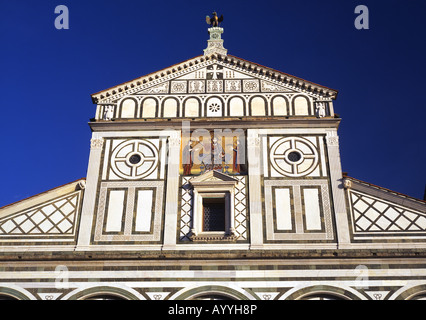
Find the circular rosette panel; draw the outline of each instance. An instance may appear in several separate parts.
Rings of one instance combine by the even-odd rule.
[[[135,180],[143,178],[151,174],[158,166],[158,150],[154,144],[146,140],[133,139],[135,140],[129,140],[121,143],[114,148],[111,158],[111,165],[112,169],[116,175],[122,178]]]
[[[288,137],[279,139],[272,144],[270,152],[271,165],[276,171],[284,175],[292,177],[298,177],[308,175],[317,167],[319,158],[318,157],[318,152],[316,146],[309,140],[299,137]]]

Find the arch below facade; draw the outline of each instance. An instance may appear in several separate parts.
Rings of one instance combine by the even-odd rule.
[[[4,287],[0,286],[0,300],[36,300],[36,297],[35,297],[29,292],[19,287],[15,288],[11,287]]]
[[[409,288],[402,288],[396,292],[393,296],[393,298],[391,295],[390,299],[401,300],[426,300],[426,284],[421,284],[423,285],[419,285],[413,286]]]
[[[82,289],[77,289],[68,294],[61,299],[66,300],[87,300],[106,299],[113,300],[111,299],[120,300],[146,300],[143,296],[135,290],[127,287],[125,288],[117,286],[95,286],[91,287]]]
[[[186,288],[181,290],[174,295],[171,299],[176,300],[255,300],[255,298],[247,292],[239,288],[233,288],[226,286],[209,285],[193,288]]]
[[[300,288],[295,288],[288,293],[283,295],[280,299],[289,300],[312,300],[316,299],[325,300],[358,300],[362,299],[360,294],[350,290],[350,288],[345,288],[326,285],[316,285]]]

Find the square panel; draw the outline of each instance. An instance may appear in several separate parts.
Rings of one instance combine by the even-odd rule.
[[[93,244],[122,243],[130,244],[147,243],[159,243],[161,240],[161,233],[163,217],[164,191],[164,181],[136,181],[116,182],[112,181],[110,182],[102,182],[100,190],[99,201],[94,229],[94,239]],[[121,189],[125,190],[125,199],[123,202],[123,213],[120,222],[120,229],[116,232],[108,232],[104,227],[108,218],[107,214],[109,209],[107,195],[109,191],[115,189]],[[150,217],[150,222],[146,220]]]
[[[330,241],[334,240],[334,236],[331,207],[328,181],[324,179],[306,180],[266,180],[265,178],[264,182],[266,242],[300,242],[318,240]],[[284,190],[289,189],[289,193],[277,192],[275,190]],[[307,199],[312,193],[316,193],[316,197]],[[286,213],[287,219],[278,216]],[[286,200],[282,197],[288,197],[291,198]]]

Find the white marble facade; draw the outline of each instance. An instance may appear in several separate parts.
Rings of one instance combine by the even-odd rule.
[[[338,91],[227,54],[220,36],[208,44],[205,54],[92,95],[96,107],[95,118],[90,123],[92,134],[87,174],[85,178],[0,209],[0,295],[22,299],[83,299],[102,294],[124,299],[194,299],[215,296],[230,299],[405,299],[422,299],[426,290],[425,256],[426,244],[426,203],[343,175],[341,166],[338,130],[340,122],[332,106]],[[224,221],[219,230],[205,228],[204,209],[210,202],[224,209],[216,219]],[[227,131],[239,134],[237,139],[215,141],[216,133]],[[203,150],[184,155],[185,146],[197,145]],[[17,271],[29,265],[34,269],[30,273]],[[377,251],[387,264],[376,262]],[[208,159],[219,159],[217,163],[203,163]],[[201,164],[192,165],[202,158]]]

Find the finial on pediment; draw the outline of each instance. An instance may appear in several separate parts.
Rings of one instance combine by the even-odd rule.
[[[204,56],[214,54],[227,55],[227,50],[223,46],[224,39],[221,39],[221,35],[225,29],[218,27],[223,20],[223,15],[218,17],[216,12],[213,12],[213,17],[206,16],[206,21],[211,27],[207,29],[211,38],[207,41],[208,45],[206,49],[204,49]]]
[[[223,20],[223,15],[222,15],[219,17],[218,17],[216,12],[213,12],[212,14],[212,18],[210,18],[207,14],[206,18],[206,22],[212,27],[219,27],[220,22],[224,21]]]

